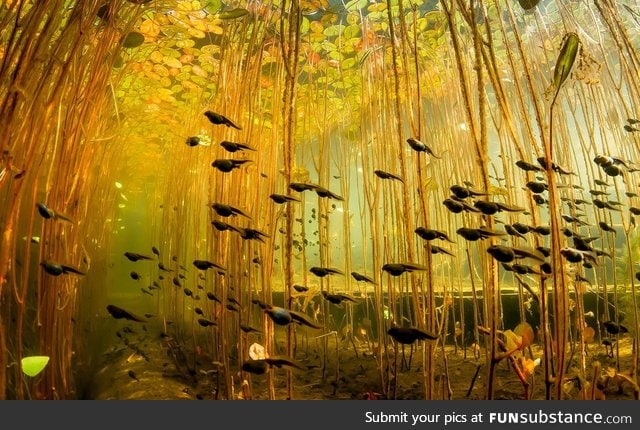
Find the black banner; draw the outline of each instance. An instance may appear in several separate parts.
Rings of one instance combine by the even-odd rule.
[[[640,422],[640,409],[634,401],[437,401],[61,401],[57,402],[35,401],[0,401],[0,415],[3,428],[15,425],[27,429],[60,427],[66,429],[110,429],[114,430],[137,429],[145,430],[223,428],[227,429],[284,430],[432,429],[462,430],[485,429],[547,428],[570,427],[583,430],[597,429],[614,424],[617,429],[636,428]]]

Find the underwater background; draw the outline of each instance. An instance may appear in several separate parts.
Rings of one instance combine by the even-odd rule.
[[[639,184],[640,2],[633,0],[386,0],[237,1],[203,0],[5,0],[0,11],[0,399],[638,399],[638,293],[635,282],[640,282]]]

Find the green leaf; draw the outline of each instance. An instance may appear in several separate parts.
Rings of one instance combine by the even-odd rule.
[[[198,85],[203,87],[207,85],[209,82],[207,79],[199,76],[191,76],[190,79],[193,82]]]
[[[344,56],[342,53],[336,50],[337,51],[332,51],[328,53],[329,58],[334,59],[340,61],[342,61]]]
[[[344,38],[349,40],[356,37],[360,34],[360,27],[357,25],[348,25],[344,30],[343,36]]]
[[[345,69],[349,69],[355,66],[356,62],[356,59],[354,58],[346,58],[342,63],[342,68]]]
[[[248,10],[243,8],[235,8],[235,9],[221,13],[219,16],[220,19],[226,20],[239,18],[249,14]]]
[[[554,102],[561,87],[569,75],[574,63],[580,44],[580,40],[576,33],[571,32],[566,35],[563,46],[558,57],[554,71],[554,76],[553,83],[556,93],[554,97]]]
[[[345,6],[345,9],[349,12],[350,12],[365,8],[368,4],[368,0],[352,0],[348,2],[347,2]]]
[[[345,26],[341,24],[337,24],[329,27],[324,30],[324,35],[330,37],[337,36],[343,31]]]
[[[181,52],[177,50],[170,48],[160,48],[160,53],[165,57],[179,58],[181,56]]]
[[[309,31],[310,25],[310,24],[309,20],[305,17],[303,17],[302,20],[300,27],[300,34],[305,34]]]
[[[204,10],[211,14],[216,14],[220,9],[222,4],[221,0],[209,0],[205,6],[204,5]]]
[[[21,361],[21,365],[23,373],[30,377],[34,377],[44,370],[50,359],[50,357],[46,356],[32,356],[30,357],[24,357]]]

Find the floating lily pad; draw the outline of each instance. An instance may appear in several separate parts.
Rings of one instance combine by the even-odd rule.
[[[347,2],[345,6],[345,9],[350,12],[359,10],[365,8],[369,4],[368,0],[352,0],[348,2]]]
[[[139,46],[143,44],[145,39],[144,38],[144,37],[141,33],[137,32],[129,32],[124,38],[122,42],[123,46],[126,48],[134,48]]]
[[[21,361],[21,365],[23,373],[30,377],[34,377],[38,375],[45,368],[51,358],[47,356],[32,356],[30,357],[24,357]]]

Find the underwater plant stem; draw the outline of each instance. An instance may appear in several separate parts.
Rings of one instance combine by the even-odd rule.
[[[576,299],[576,310],[575,315],[576,321],[575,326],[577,329],[579,353],[580,363],[580,372],[584,375],[586,372],[586,354],[585,356],[586,347],[584,335],[584,330],[586,326],[584,319],[584,283],[581,281],[574,284]],[[571,358],[567,365],[568,369],[571,364]]]
[[[28,289],[28,281],[29,271],[24,269],[21,280],[22,288],[21,295],[15,299],[18,304],[18,315],[16,325],[17,329],[16,330],[16,351],[17,361],[22,360],[23,348],[23,330],[24,316],[26,308],[26,297]],[[19,400],[23,399],[23,376],[22,372],[17,372],[16,395]],[[35,213],[35,205],[32,205],[28,227],[27,238],[32,237],[32,233]],[[31,241],[27,241],[25,255],[25,266],[26,268],[30,267],[30,258],[31,254],[30,250],[31,246]],[[33,187],[32,196],[34,202],[37,198],[37,182]]]
[[[383,395],[388,397],[388,390],[386,377],[388,366],[386,360],[386,347],[387,337],[385,329],[385,322],[383,284],[382,280],[385,275],[381,275],[374,287],[373,298],[376,318],[375,318],[377,341],[377,351],[374,351],[374,355],[378,372],[380,389]],[[367,175],[362,175],[364,194],[366,206],[364,209],[369,213],[371,218],[370,226],[371,230],[370,234],[372,247],[372,253],[373,267],[374,271],[382,266],[381,262],[380,241],[380,228],[378,207],[380,196],[380,191],[378,187],[373,186],[373,183]],[[371,168],[369,146],[370,142],[365,133],[360,140],[360,152],[363,171]],[[362,129],[372,128],[362,119]]]
[[[413,14],[413,44],[412,48],[413,62],[415,74],[415,103],[417,111],[417,124],[414,131],[418,140],[422,140],[422,131],[425,125],[423,121],[422,108],[422,96],[418,52],[418,30],[417,17],[418,13],[416,4],[412,4]],[[429,310],[426,326],[427,330],[433,331],[435,324],[435,313],[431,310],[435,309],[435,295],[433,281],[434,276],[433,269],[433,256],[427,246],[425,255],[427,271],[426,270],[427,283],[426,302],[424,308]],[[423,157],[417,157],[417,171],[422,218],[422,224],[425,228],[429,228],[430,224],[430,217],[429,208],[427,204],[429,193],[424,184],[424,178]],[[428,398],[426,393],[432,392],[433,359],[434,345],[430,342],[423,347],[423,389],[425,393],[425,397]],[[407,33],[404,15],[402,12],[402,0],[399,4],[400,9],[401,27],[404,33]],[[424,300],[425,294],[423,284],[421,283],[420,295]],[[407,94],[412,94],[408,87],[407,89]],[[409,82],[407,78],[407,87]]]
[[[554,289],[553,294],[554,306],[555,350],[557,360],[554,378],[556,385],[556,399],[561,400],[564,395],[562,380],[564,375],[564,364],[566,357],[567,329],[567,293],[565,281],[565,272],[562,258],[560,254],[561,245],[561,235],[558,218],[559,214],[557,190],[555,173],[552,169],[553,163],[553,150],[554,106],[561,87],[558,87],[549,110],[549,139],[544,145],[546,161],[546,171],[548,183],[549,203],[549,216],[551,227],[551,241],[552,255],[551,264],[553,268],[553,281]]]
[[[472,270],[473,264],[468,244],[465,250],[467,257],[468,267],[469,265],[470,280],[472,292],[473,315],[474,325],[474,342],[479,346],[479,334],[478,329],[480,321],[480,314],[479,309],[478,298],[474,279],[474,275]]]
[[[603,20],[606,24],[620,54],[620,62],[625,65],[629,72],[627,76],[634,84],[627,87],[629,91],[635,93],[636,99],[639,95],[638,90],[640,83],[638,80],[637,71],[640,66],[640,59],[635,48],[626,31],[625,26],[620,21],[617,10],[609,0],[596,0],[594,3],[599,12]]]
[[[634,321],[634,326],[639,328],[639,312],[638,308],[636,284],[635,284],[633,268],[631,243],[630,242],[629,232],[627,231],[625,235],[625,243],[627,250],[627,255],[629,256],[629,260],[627,266],[629,273],[629,277],[631,284],[631,292]],[[637,329],[634,334],[634,358],[631,377],[634,381],[637,381],[638,357],[638,353],[640,333]]]
[[[511,27],[515,35],[514,40],[520,57],[522,70],[530,97],[525,97],[522,90],[518,77],[519,73],[514,73],[514,78],[517,84],[518,93],[522,112],[520,117],[525,121],[530,142],[537,142],[531,126],[525,102],[530,100],[533,105],[539,135],[544,141],[544,117],[542,107],[539,98],[533,96],[536,92],[533,86],[533,82],[530,63],[525,48],[522,43],[518,25],[511,6],[512,2],[506,0],[503,7],[508,11]],[[511,67],[513,71],[520,70],[516,66],[510,49],[506,49]],[[500,22],[503,35],[506,39],[506,33],[501,20],[497,20]]]
[[[476,74],[478,93],[478,121],[474,116],[472,108],[473,100],[470,89],[467,83],[468,78],[463,65],[462,51],[454,20],[456,9],[456,2],[464,12],[465,6],[460,0],[452,1],[450,7],[445,0],[441,2],[448,22],[457,65],[458,75],[468,121],[475,146],[476,154],[476,163],[480,171],[484,189],[488,190],[490,186],[487,169],[488,163],[487,129],[486,124],[486,94],[484,90],[484,82],[482,62],[482,39],[476,25],[470,25],[473,36],[474,50],[474,64],[473,68]],[[496,335],[496,329],[498,324],[500,301],[500,292],[498,274],[498,268],[494,259],[488,258],[485,265],[485,273],[486,283],[485,300],[490,302],[491,315],[490,324],[491,328],[490,339],[491,349],[487,381],[487,399],[493,399],[493,386],[495,377]],[[493,223],[493,219],[489,218],[487,224],[490,229]],[[475,10],[473,0],[467,10]]]
[[[403,177],[407,178],[406,154],[404,148],[403,138],[402,107],[400,103],[401,96],[400,81],[400,74],[398,68],[398,55],[396,44],[397,37],[395,31],[395,27],[391,11],[392,9],[391,0],[387,0],[387,11],[392,50],[392,61],[394,73],[395,101],[396,127],[400,158],[399,156],[400,165]],[[407,242],[407,254],[409,261],[415,261],[413,236],[414,238],[412,217],[410,216],[409,191],[407,182],[403,182],[403,189],[402,198],[403,210],[406,215],[406,220],[405,227]],[[415,315],[421,315],[421,311],[420,304],[415,283],[415,278],[411,276],[414,309]],[[424,328],[424,318],[411,318],[417,322],[419,328]]]
[[[285,67],[287,74],[283,100],[285,100],[284,107],[284,171],[287,184],[292,182],[293,157],[295,144],[295,104],[298,55],[300,36],[300,11],[298,1],[292,0],[288,5],[290,18],[288,32],[287,49],[285,49],[285,41],[281,40]],[[293,260],[292,256],[293,238],[294,205],[288,204],[286,210],[286,241],[284,245],[285,253],[284,288],[286,305],[290,310],[293,304],[292,290],[293,280]],[[293,378],[291,369],[287,369],[287,399],[293,399]],[[287,353],[291,356],[293,349],[293,328],[290,324],[287,328]],[[282,3],[283,16],[285,15],[287,2]],[[291,190],[287,188],[287,193],[291,196]],[[284,25],[282,19],[281,30]]]
[[[613,284],[614,316],[614,322],[619,323],[620,314],[619,316],[619,310],[618,290],[617,275],[617,271],[614,266],[612,277]],[[610,251],[612,255],[612,259],[615,263],[616,259],[616,253],[615,238],[609,242],[610,246]],[[619,343],[620,342],[616,342],[616,352],[615,356],[616,366],[616,370],[620,371]],[[611,216],[609,216],[608,222],[611,226],[612,224]]]
[[[445,349],[445,343],[446,335],[439,338],[437,342],[440,343],[440,347],[442,354],[443,365],[444,371],[444,378],[446,382],[447,394],[446,400],[452,400],[453,392],[451,386],[449,368],[448,358]],[[442,323],[439,325],[444,328],[440,331],[443,333],[448,333],[448,329],[447,331],[449,317],[448,316],[450,306],[446,304],[448,299],[446,289],[443,298],[443,302]],[[441,399],[445,399],[444,394]],[[455,330],[454,332],[454,340],[455,338]],[[427,343],[433,343],[432,341]]]
[[[6,328],[3,322],[2,313],[0,313],[0,400],[6,400],[6,369],[8,368],[7,361],[8,355],[9,351],[8,351],[5,338]]]
[[[478,377],[480,373],[482,366],[481,364],[478,364],[475,371],[474,376],[473,376],[466,394],[466,398],[469,398],[473,390],[473,388]]]

